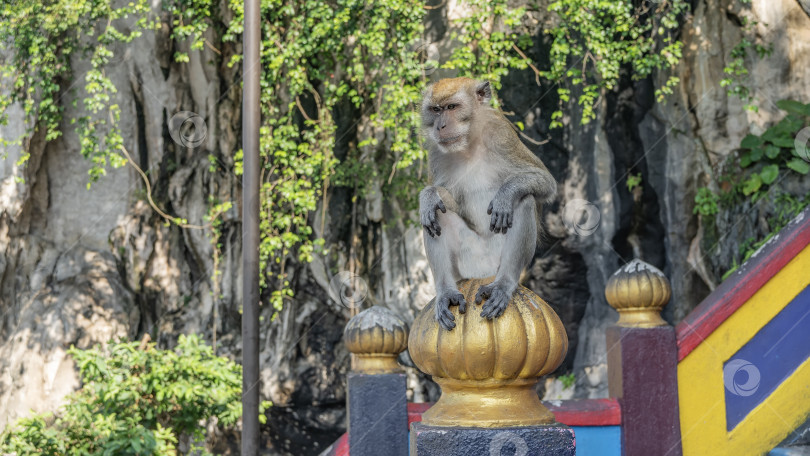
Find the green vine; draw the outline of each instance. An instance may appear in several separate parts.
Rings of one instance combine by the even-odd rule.
[[[341,0],[329,3],[310,1],[291,4],[273,0],[262,4],[263,28],[262,125],[260,143],[265,166],[263,183],[260,258],[266,274],[261,285],[272,288],[270,302],[277,311],[293,295],[287,268],[290,259],[307,262],[325,246],[323,238],[315,238],[313,227],[324,229],[325,215],[314,216],[316,209],[327,205],[330,185],[351,188],[353,206],[377,187],[385,198],[397,200],[405,211],[416,207],[415,196],[427,177],[423,164],[425,154],[418,135],[419,121],[418,104],[427,81],[418,47],[422,41],[424,8],[422,2],[411,0],[377,1]],[[521,9],[508,9],[505,0],[490,2],[469,0],[471,15],[451,25],[462,43],[441,67],[465,75],[489,78],[497,86],[510,68],[526,68],[526,59],[515,49],[520,40],[511,30],[523,13]],[[334,113],[337,106],[349,103],[358,113],[354,123],[360,125],[355,138],[339,132]],[[241,8],[237,0],[230,4],[236,15],[224,37],[231,40],[241,32]],[[345,157],[337,158],[333,152],[338,145],[347,149]],[[353,221],[351,243],[355,242],[357,227]],[[486,18],[490,27],[481,28],[482,18]]]
[[[562,127],[562,107],[575,94],[582,111],[581,123],[586,124],[596,118],[596,107],[604,91],[615,89],[620,79],[622,69],[626,67],[632,74],[633,79],[644,79],[655,71],[673,69],[681,59],[683,43],[675,37],[679,27],[678,18],[688,7],[686,0],[663,0],[659,2],[641,2],[642,6],[634,7],[635,2],[594,0],[556,0],[548,8],[558,14],[560,23],[548,32],[553,38],[551,49],[551,69],[542,73],[546,77],[561,84],[557,90],[560,101],[560,108],[552,114],[551,128]],[[656,97],[660,101],[674,89],[680,79],[672,74],[661,87],[656,90]]]
[[[88,186],[104,174],[107,166],[119,167],[125,165],[125,159],[117,152],[123,141],[118,125],[121,110],[114,100],[116,89],[106,73],[106,67],[113,57],[112,47],[117,43],[128,43],[139,36],[150,25],[148,1],[135,0],[125,5],[114,7],[109,0],[18,0],[4,3],[0,9],[0,44],[10,43],[14,51],[10,58],[0,62],[0,74],[11,90],[0,94],[0,123],[7,124],[7,108],[13,103],[21,103],[27,118],[34,125],[25,135],[43,131],[46,142],[60,137],[64,110],[62,85],[74,77],[84,79],[83,109],[85,113],[70,121],[77,124],[81,154],[91,161]],[[91,67],[83,76],[74,74],[70,59],[73,54],[88,55]],[[130,15],[135,17],[134,26],[128,32],[123,25]],[[21,144],[21,137],[10,140],[3,139],[2,145]],[[17,165],[23,165],[29,158],[29,152],[25,150]]]
[[[765,45],[756,42],[755,38],[749,37],[754,34],[759,22],[744,14],[740,19],[743,37],[731,50],[729,63],[725,66],[723,71],[726,76],[720,82],[721,87],[727,87],[727,93],[740,99],[744,104],[746,110],[757,112],[758,108],[755,104],[750,89],[747,84],[749,72],[746,63],[746,59],[752,51],[761,59],[771,55],[773,48],[772,42]],[[750,5],[750,0],[741,2]]]
[[[406,211],[416,207],[415,196],[426,178],[417,107],[428,78],[418,48],[423,41],[424,5],[416,0],[359,1],[355,0],[287,2],[272,0],[262,2],[262,120],[259,148],[265,164],[263,169],[260,259],[263,267],[262,286],[271,289],[270,304],[278,311],[293,294],[288,268],[290,261],[307,262],[324,249],[324,239],[314,235],[316,227],[325,232],[325,216],[316,217],[316,209],[328,206],[330,185],[351,188],[354,206],[373,191],[381,190],[383,198],[394,199]],[[0,112],[20,101],[35,126],[46,130],[46,141],[61,135],[64,86],[74,74],[69,58],[76,53],[89,56],[92,68],[85,76],[84,92],[79,97],[86,112],[70,121],[77,124],[82,154],[92,162],[88,186],[104,174],[107,166],[119,167],[128,162],[118,122],[122,113],[115,101],[116,89],[105,73],[114,58],[113,44],[130,42],[151,25],[147,1],[137,0],[123,8],[113,8],[111,0],[24,0],[3,5],[0,43],[12,43],[13,57],[1,67],[4,77],[12,79],[14,90],[0,97]],[[508,9],[506,0],[467,0],[469,15],[451,24],[454,38],[462,42],[441,66],[462,75],[488,78],[496,88],[511,68],[526,68],[530,63],[520,48],[531,41],[513,32],[524,13],[524,8]],[[242,31],[242,1],[230,0],[229,20],[220,19],[219,5],[211,0],[164,0],[163,9],[169,13],[170,37],[177,42],[188,41],[191,52],[207,46],[219,54],[220,50],[205,37],[218,36],[221,43],[238,41]],[[359,124],[356,134],[338,130],[334,112],[348,104],[355,110],[352,128]],[[150,204],[167,220],[184,228],[194,228],[183,219],[161,212],[150,197]],[[215,216],[209,220],[214,241],[219,238],[220,225]],[[173,58],[180,63],[189,62],[189,53],[178,49]],[[241,174],[241,151],[235,151],[235,173]],[[120,21],[132,16],[135,24],[126,32]],[[221,205],[212,203],[209,214],[221,214]],[[238,53],[227,62],[231,67],[242,60]],[[346,152],[340,159],[334,155],[338,147]],[[352,244],[358,228],[353,220]]]
[[[164,9],[170,13],[172,25],[170,37],[180,42],[190,40],[190,50],[195,51],[202,50],[207,43],[215,52],[221,53],[204,39],[204,34],[208,29],[214,15],[214,3],[209,0],[164,0]],[[189,63],[189,55],[185,52],[178,51],[173,55],[176,62]]]
[[[530,47],[532,43],[531,36],[524,34],[519,34],[515,31],[526,13],[526,7],[509,9],[506,1],[467,0],[472,13],[453,24],[459,28],[451,32],[450,39],[457,40],[463,44],[454,48],[450,57],[440,68],[459,70],[460,75],[467,75],[491,81],[496,89],[500,89],[500,80],[512,69],[525,69],[532,63],[520,49]]]

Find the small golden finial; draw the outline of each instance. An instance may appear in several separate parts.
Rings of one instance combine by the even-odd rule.
[[[608,303],[619,312],[620,317],[617,326],[646,328],[667,325],[666,321],[661,318],[660,313],[671,297],[671,287],[667,278],[660,270],[649,264],[638,259],[634,259],[614,273],[607,282],[605,293]]]
[[[376,374],[400,372],[401,368],[396,362],[397,355],[407,348],[408,340],[408,326],[402,319],[389,309],[378,306],[373,306],[359,313],[350,319],[344,331],[344,340],[348,350],[355,355],[352,370],[359,372]]]

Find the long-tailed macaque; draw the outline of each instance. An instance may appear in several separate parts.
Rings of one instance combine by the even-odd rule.
[[[492,319],[502,314],[517,287],[520,274],[528,265],[534,254],[540,225],[541,203],[550,201],[556,195],[556,182],[542,162],[522,144],[510,122],[497,110],[490,105],[492,91],[489,83],[466,78],[442,79],[426,89],[422,105],[422,131],[429,149],[429,164],[432,183],[420,192],[420,221],[424,228],[425,247],[436,285],[436,319],[444,329],[450,330],[455,327],[455,319],[448,306],[458,305],[461,313],[465,313],[467,304],[455,284],[459,279],[495,277],[494,282],[479,289],[475,298],[476,305],[485,300],[480,316]]]

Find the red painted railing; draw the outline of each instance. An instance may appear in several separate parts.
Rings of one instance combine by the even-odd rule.
[[[756,292],[810,243],[810,208],[807,208],[767,243],[734,273],[722,283],[676,327],[676,333],[678,348],[678,361],[682,360],[718,327],[748,300]]]

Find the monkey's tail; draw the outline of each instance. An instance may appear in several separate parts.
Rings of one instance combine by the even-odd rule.
[[[538,250],[542,247],[548,246],[552,244],[555,240],[552,236],[548,234],[544,227],[542,223],[543,215],[543,203],[537,202],[536,205],[536,220],[537,230],[536,247]]]

